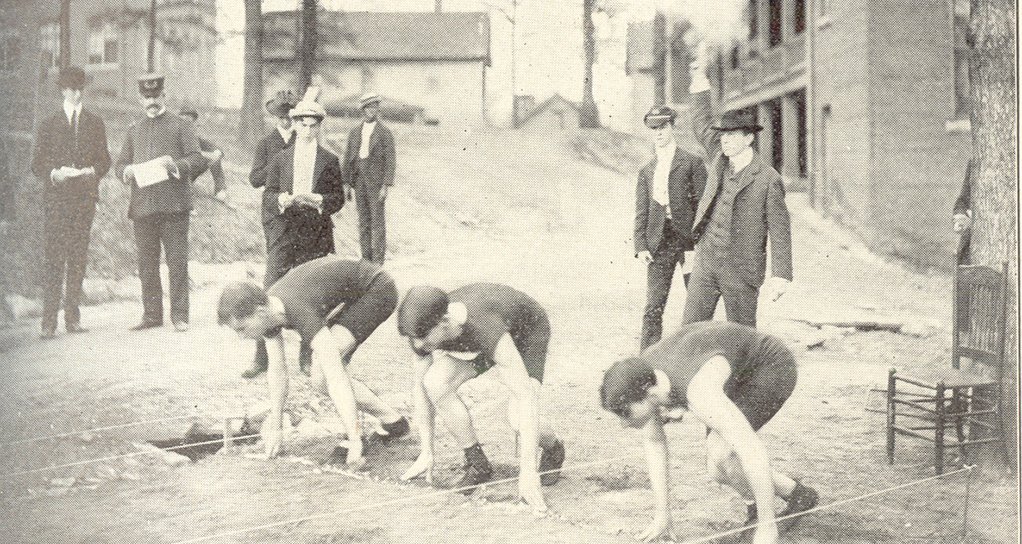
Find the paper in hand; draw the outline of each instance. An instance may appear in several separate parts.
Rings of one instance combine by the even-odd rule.
[[[135,164],[132,169],[137,185],[141,188],[150,186],[160,182],[167,181],[170,177],[166,167],[161,163],[159,159],[154,159],[143,163]]]

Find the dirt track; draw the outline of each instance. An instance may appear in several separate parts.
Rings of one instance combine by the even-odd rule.
[[[638,434],[621,428],[612,416],[600,410],[596,391],[603,368],[636,349],[646,275],[630,252],[633,179],[570,159],[556,143],[492,135],[452,137],[433,146],[405,145],[398,187],[388,210],[397,248],[388,266],[402,289],[424,282],[450,287],[477,280],[503,281],[531,293],[547,307],[554,329],[542,411],[568,443],[568,465],[631,455],[629,459],[569,472],[546,496],[554,514],[541,520],[513,501],[514,485],[491,486],[471,501],[458,496],[432,496],[378,508],[369,506],[432,491],[423,485],[404,486],[394,481],[418,451],[414,439],[385,447],[363,479],[322,471],[297,459],[316,460],[332,447],[330,440],[292,440],[285,458],[269,462],[235,451],[177,467],[150,455],[2,479],[0,542],[177,542],[305,516],[363,508],[357,512],[227,537],[216,542],[627,542],[649,522],[650,493]],[[883,455],[882,416],[866,412],[870,387],[882,385],[889,367],[926,365],[948,353],[949,331],[941,325],[922,338],[879,332],[835,336],[813,351],[803,346],[821,333],[792,319],[865,317],[949,324],[948,280],[911,274],[860,251],[838,231],[814,217],[797,194],[789,198],[793,213],[796,283],[779,303],[761,302],[761,327],[791,341],[800,360],[800,382],[792,399],[764,432],[776,467],[806,479],[828,503],[930,476],[930,453],[919,443],[900,440],[896,465],[889,468]],[[21,339],[0,350],[0,441],[188,414],[215,428],[223,416],[257,412],[266,399],[265,384],[239,379],[252,348],[214,325],[215,288],[193,294],[193,330],[183,335],[164,330],[127,334],[141,310],[128,302],[84,309],[84,320],[94,332],[44,343]],[[963,478],[950,479],[811,515],[785,542],[951,542],[961,527]],[[670,427],[675,526],[683,541],[732,527],[744,515],[741,503],[706,479],[701,428],[688,422]],[[1,446],[0,474],[138,451],[138,441],[183,432],[188,423],[179,421],[9,447]],[[1017,532],[1014,478],[993,466],[975,477],[970,512],[970,541],[1011,542]],[[352,371],[408,413],[409,352],[389,321],[357,352]],[[485,448],[506,475],[512,473],[515,445],[503,417],[506,395],[485,378],[465,389]],[[335,415],[298,382],[290,401],[298,413]],[[460,455],[442,432],[442,476],[455,481]],[[678,325],[684,296],[679,288],[669,303],[665,329]],[[6,334],[31,338],[37,327],[34,321]],[[353,224],[353,209],[344,209],[340,224]]]

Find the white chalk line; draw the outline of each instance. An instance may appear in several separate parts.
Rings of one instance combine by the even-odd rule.
[[[924,483],[966,472],[972,472],[977,465],[969,465],[955,471],[932,476],[880,490],[814,507],[805,511],[775,518],[775,522],[791,519],[812,513],[885,494]],[[750,530],[759,526],[762,522],[745,526],[693,540],[684,541],[683,544],[702,544]]]
[[[0,479],[42,472],[59,469],[115,460],[132,457],[147,455],[154,455],[159,453],[198,446],[223,443],[223,439],[215,440],[185,444],[166,448],[156,448],[153,450],[148,450],[113,456],[58,465],[54,465],[40,468],[8,473],[0,475]],[[251,435],[233,436],[227,440],[232,442],[239,440],[258,437],[262,434],[249,434]]]
[[[251,527],[176,542],[172,544],[192,544],[267,529],[303,523],[309,521],[339,516],[382,507],[463,492],[476,489],[482,487],[499,485],[515,481],[520,477],[518,475],[498,480],[494,480],[479,484],[429,492],[347,509],[313,515],[300,518]],[[640,457],[638,453],[619,457],[593,461],[541,472],[538,474],[543,475],[583,468]]]
[[[201,417],[198,415],[188,415],[186,416],[179,416],[122,424],[76,431],[67,432],[58,434],[22,439],[4,443],[0,443],[0,447],[4,447],[59,438],[62,438],[89,433],[96,433],[109,430],[119,429],[150,424],[185,419]]]

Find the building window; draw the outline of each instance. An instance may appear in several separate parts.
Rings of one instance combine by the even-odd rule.
[[[782,0],[769,0],[769,38],[768,42],[771,47],[778,45],[783,41],[783,17]]]
[[[805,0],[794,0],[794,4],[793,8],[794,13],[793,30],[796,35],[804,32],[806,25],[805,19],[807,15],[806,8],[806,4]]]
[[[758,16],[758,0],[749,0],[748,5],[749,35],[749,40],[755,40],[758,36],[759,17]]]
[[[20,61],[20,52],[21,54],[20,40],[15,36],[6,36],[0,42],[0,71],[9,72],[16,70]]]
[[[732,70],[738,69],[740,65],[740,54],[739,47],[736,43],[730,51],[730,66]]]
[[[90,29],[89,42],[89,64],[96,65],[108,65],[118,63],[119,47],[119,35],[116,26],[111,23],[106,23],[102,25],[95,26]]]
[[[971,55],[969,27],[970,19],[970,4],[968,0],[955,0],[954,9],[954,49],[953,53],[954,71],[955,106],[955,119],[967,118],[971,116],[972,99],[971,94],[970,64],[969,60]]]
[[[42,61],[43,67],[58,67],[60,64],[60,28],[58,23],[49,23],[41,26],[40,31],[40,42]]]

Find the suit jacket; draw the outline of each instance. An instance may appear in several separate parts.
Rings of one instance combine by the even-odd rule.
[[[262,216],[268,249],[282,243],[293,243],[297,245],[319,244],[320,250],[325,253],[332,252],[334,247],[331,215],[340,210],[344,203],[343,179],[338,157],[321,146],[317,150],[316,161],[313,172],[313,192],[323,196],[322,213],[306,207],[295,205],[290,206],[281,213],[279,206],[279,194],[292,192],[294,179],[294,159],[295,147],[292,145],[277,153],[272,159],[266,169]]]
[[[8,163],[8,156],[6,150],[6,144],[4,138],[0,137],[0,221],[13,221],[15,218],[15,212],[16,208],[13,178],[10,174]]]
[[[355,126],[349,133],[343,165],[344,181],[349,185],[366,184],[371,187],[379,187],[383,185],[393,186],[396,164],[396,153],[394,139],[390,130],[378,120],[369,141],[369,153],[361,170],[356,177],[356,163],[358,159],[362,138],[362,122]]]
[[[74,131],[63,109],[45,119],[40,125],[35,139],[31,167],[34,174],[43,185],[45,198],[63,198],[76,202],[84,201],[93,204],[98,200],[98,187],[100,179],[109,171],[111,164],[104,124],[100,118],[83,107],[79,116],[78,125],[77,148]],[[59,184],[54,184],[50,179],[50,171],[62,166],[81,168],[91,167],[95,169],[96,175],[71,179]]]
[[[737,192],[733,203],[730,245],[731,261],[748,285],[762,285],[766,271],[766,244],[769,235],[772,260],[771,265],[772,276],[792,280],[792,265],[790,219],[784,198],[785,192],[780,174],[755,154],[742,177],[742,185]],[[709,90],[693,95],[693,130],[706,151],[708,179],[696,213],[693,231],[697,242],[709,223],[721,185],[721,181],[728,162],[721,149],[719,132],[712,129]]]
[[[706,171],[701,158],[676,148],[668,177],[668,186],[672,223],[679,236],[681,248],[685,251],[691,250],[696,244],[692,233],[692,226],[698,203],[706,182]],[[664,206],[650,197],[657,161],[656,157],[639,171],[636,192],[636,209],[634,233],[635,252],[648,251],[652,253],[659,247],[663,234],[666,215]]]
[[[255,152],[249,179],[250,183],[254,189],[265,185],[266,169],[271,161],[278,152],[293,144],[296,135],[292,132],[290,139],[286,141],[282,138],[278,130],[275,128],[258,142]]]
[[[142,163],[163,156],[171,156],[179,174],[179,178],[171,179],[145,187],[139,187],[137,183],[133,183],[129,208],[129,218],[136,219],[163,213],[182,213],[192,210],[192,185],[197,173],[203,171],[209,163],[201,153],[198,138],[191,123],[166,111],[153,119],[144,115],[129,127],[120,153],[115,164],[118,178],[123,178],[125,169],[128,165]]]

